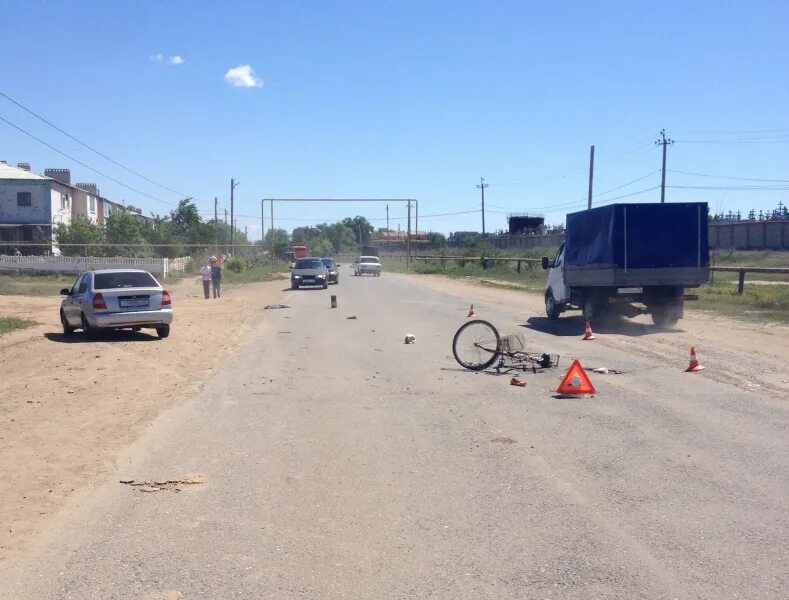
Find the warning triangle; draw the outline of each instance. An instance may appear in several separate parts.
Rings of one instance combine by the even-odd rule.
[[[595,394],[596,390],[578,359],[574,359],[557,390],[558,393],[570,395],[591,394]]]

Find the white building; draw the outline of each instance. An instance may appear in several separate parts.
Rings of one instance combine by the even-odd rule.
[[[36,243],[42,246],[31,247],[30,253],[59,253],[54,235],[55,226],[61,223],[70,224],[72,214],[73,188],[53,179],[36,174],[29,170],[29,165],[22,163],[15,167],[0,160],[0,253],[6,253],[17,243]]]

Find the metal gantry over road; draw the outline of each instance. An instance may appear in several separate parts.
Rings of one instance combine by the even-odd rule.
[[[282,198],[265,198],[261,200],[261,218],[263,218],[263,204],[270,201],[270,229],[272,233],[271,243],[273,252],[275,222],[274,224],[274,202],[318,202],[322,203],[345,202],[378,203],[394,203],[398,202],[407,204],[408,209],[406,242],[407,250],[407,254],[410,255],[411,230],[411,203],[414,203],[415,209],[415,230],[418,235],[418,218],[419,214],[418,205],[418,200],[414,199],[390,198]]]

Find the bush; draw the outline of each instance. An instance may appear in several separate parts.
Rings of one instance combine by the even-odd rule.
[[[226,261],[225,268],[230,271],[237,273],[240,273],[245,270],[246,264],[244,260],[239,257],[232,257]]]

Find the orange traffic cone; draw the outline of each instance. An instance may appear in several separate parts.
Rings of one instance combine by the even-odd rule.
[[[692,346],[690,350],[690,360],[689,365],[685,372],[695,372],[705,369],[700,363],[697,356],[695,346]]]
[[[467,316],[467,318],[475,318],[475,313],[473,304],[471,304],[469,312]]]
[[[585,334],[583,338],[582,337],[582,341],[592,340],[596,339],[596,337],[592,332],[591,326],[589,321],[586,321],[585,326]]]

